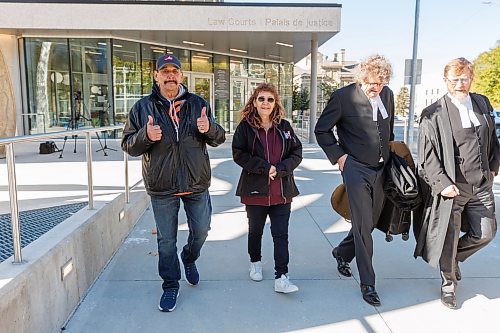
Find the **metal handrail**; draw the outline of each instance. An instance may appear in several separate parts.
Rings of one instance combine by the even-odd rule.
[[[8,179],[8,184],[10,203],[12,233],[14,256],[14,264],[18,264],[22,263],[21,242],[17,190],[17,181],[15,169],[15,164],[14,143],[30,142],[62,137],[81,135],[85,135],[86,147],[87,174],[88,178],[88,205],[90,210],[94,209],[93,192],[92,157],[91,138],[91,134],[106,131],[124,129],[121,125],[110,126],[95,128],[90,128],[67,131],[63,131],[40,134],[36,134],[27,136],[20,136],[5,138],[0,138],[0,145],[6,145],[6,156]],[[126,203],[130,202],[130,192],[128,172],[128,155],[124,152],[125,174],[125,193]],[[139,182],[131,186],[135,187]]]
[[[29,142],[45,140],[47,139],[63,137],[77,135],[83,135],[88,132],[89,133],[94,133],[107,131],[114,130],[119,130],[123,129],[123,125],[112,125],[114,126],[109,126],[94,128],[83,128],[75,130],[44,133],[22,136],[18,136],[6,138],[0,138],[0,145],[5,145],[11,143]]]

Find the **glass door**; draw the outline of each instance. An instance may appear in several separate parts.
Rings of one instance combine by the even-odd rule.
[[[191,73],[191,91],[205,99],[213,109],[213,75],[209,74],[205,74]]]
[[[266,81],[263,79],[251,79],[243,77],[237,78],[231,78],[230,95],[230,108],[231,106],[229,123],[230,125],[230,132],[233,132],[239,120],[239,112],[244,106],[246,102],[250,97],[254,91],[257,85]]]
[[[213,92],[213,85],[214,87],[213,78],[213,74],[198,73],[188,72],[184,72],[184,77],[183,82],[188,88],[189,91],[198,95],[205,99],[209,104],[212,110],[213,108],[213,99],[214,101]]]

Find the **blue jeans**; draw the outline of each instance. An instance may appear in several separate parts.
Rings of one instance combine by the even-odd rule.
[[[181,277],[180,266],[177,254],[177,248],[178,214],[180,206],[180,200],[183,200],[184,208],[186,213],[189,232],[188,240],[181,253],[181,258],[184,264],[194,263],[199,256],[202,247],[207,237],[210,226],[212,209],[210,197],[208,190],[200,193],[196,193],[179,196],[170,195],[168,196],[151,196],[151,201],[157,229],[157,238],[159,257],[158,268],[160,277],[163,279],[162,289],[165,290],[169,288],[179,287],[179,281]]]

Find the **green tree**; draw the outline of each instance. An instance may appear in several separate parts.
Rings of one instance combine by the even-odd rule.
[[[322,91],[322,95],[326,101],[328,101],[332,93],[336,90],[337,90],[337,86],[332,83],[333,82],[324,81],[320,83],[320,90]]]
[[[492,105],[496,109],[500,109],[500,41],[497,41],[497,46],[489,51],[481,53],[474,61],[474,68],[475,76],[472,87],[472,91],[482,94],[488,97]]]
[[[397,95],[395,105],[396,115],[407,116],[408,114],[410,99],[408,88],[404,86]]]
[[[309,93],[305,88],[301,88],[297,85],[293,85],[292,96],[292,109],[295,110],[305,110],[309,108]]]

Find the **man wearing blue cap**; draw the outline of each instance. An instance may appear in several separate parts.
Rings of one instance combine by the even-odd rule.
[[[186,214],[189,231],[187,243],[183,248],[180,255],[184,268],[186,282],[194,286],[198,284],[200,279],[195,262],[198,258],[210,228],[212,208],[208,189],[210,185],[211,171],[206,144],[216,147],[225,141],[225,131],[214,119],[208,103],[201,97],[188,91],[182,83],[183,77],[181,62],[173,55],[167,54],[159,57],[156,63],[152,93],[135,103],[130,111],[128,120],[125,126],[122,141],[122,149],[132,156],[142,156],[143,178],[147,192],[150,196],[157,229],[157,238],[159,257],[158,270],[163,282],[163,293],[159,303],[160,311],[169,312],[175,310],[179,289],[179,281],[181,277],[180,265],[176,247],[180,201],[182,200]]]

